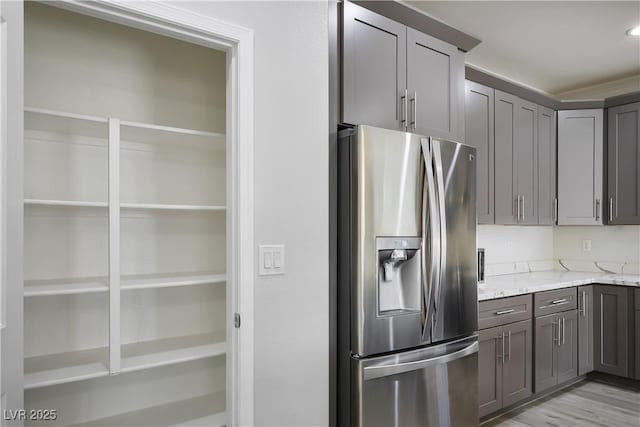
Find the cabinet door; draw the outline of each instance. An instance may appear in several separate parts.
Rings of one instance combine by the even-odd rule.
[[[516,196],[514,184],[514,122],[518,101],[517,97],[495,89],[495,107],[494,111],[495,117],[495,224],[517,224],[516,208]]]
[[[593,286],[583,286],[578,288],[578,374],[583,375],[594,370],[594,348],[593,341],[594,337],[593,324],[593,319],[594,315],[593,308]]]
[[[577,310],[571,310],[559,314],[560,328],[560,335],[559,344],[556,349],[557,353],[557,379],[558,383],[562,383],[574,378],[578,375],[578,343]]]
[[[466,143],[476,148],[477,192],[477,218],[479,224],[494,224],[494,89],[467,80],[465,94],[465,139]]]
[[[603,152],[603,109],[588,110],[558,111],[558,225],[602,225],[602,218]]]
[[[628,373],[628,291],[626,287],[598,285],[594,289],[595,302],[594,306],[595,312],[594,326],[595,332],[595,353],[594,366],[596,371],[627,377]]]
[[[532,393],[532,320],[527,320],[504,326],[506,345],[506,353],[503,359],[503,407],[507,406],[529,397]]]
[[[634,315],[635,313],[635,378],[640,380],[640,310],[635,310]]]
[[[538,106],[538,210],[538,224],[550,225],[555,224],[556,220],[556,112],[548,108],[542,106]]]
[[[608,198],[607,202],[608,222],[612,224],[640,224],[640,102],[631,104],[609,108],[608,115]]]
[[[363,124],[393,129],[405,129],[404,117],[406,117],[405,100],[400,99],[406,88],[406,30],[405,26],[354,4],[345,1],[344,5],[343,40],[343,104],[342,121],[351,124]]]
[[[407,83],[409,91],[409,105],[410,129],[418,133],[463,142],[464,136],[464,54],[454,46],[408,27],[407,30]]]
[[[537,147],[538,142],[537,113],[537,104],[519,99],[517,104],[514,127],[514,167],[516,196],[520,198],[520,217],[517,223],[524,224],[538,224],[538,219],[537,205],[538,201],[538,162],[537,158],[538,154]]]
[[[534,362],[535,370],[535,382],[534,391],[538,393],[557,384],[557,362],[556,362],[559,331],[558,316],[557,314],[535,317],[535,332],[534,336],[535,344],[535,358]]]
[[[502,408],[502,363],[503,347],[502,327],[495,327],[479,331],[479,353],[478,357],[479,365],[479,416],[481,417],[494,412]]]

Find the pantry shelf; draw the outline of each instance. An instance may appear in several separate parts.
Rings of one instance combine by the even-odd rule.
[[[57,279],[35,280],[28,280],[24,282],[24,297],[45,296],[66,295],[105,292],[109,290],[107,277],[93,277],[91,278],[75,278]]]
[[[184,273],[182,274],[166,274],[144,275],[137,275],[123,276],[121,280],[121,290],[134,290],[172,287],[189,286],[211,284],[222,284],[226,282],[226,274],[204,273],[195,274],[193,273]]]
[[[181,363],[218,356],[226,354],[227,346],[224,341],[218,341],[220,338],[213,334],[196,335],[150,341],[144,341],[126,344],[122,345],[122,372],[130,372]]]

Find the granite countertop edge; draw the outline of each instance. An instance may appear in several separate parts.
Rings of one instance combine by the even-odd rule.
[[[626,275],[599,273],[569,272],[551,272],[544,272],[522,273],[488,277],[484,284],[480,284],[478,288],[478,301],[484,301],[514,296],[530,294],[538,292],[592,284],[599,284],[640,287],[640,275]]]

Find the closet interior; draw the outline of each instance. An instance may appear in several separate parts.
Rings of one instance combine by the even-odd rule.
[[[56,425],[225,425],[228,388],[227,301],[231,292],[226,279],[227,241],[226,57],[224,52],[39,3],[25,2],[24,260],[24,373],[25,409],[57,409]]]

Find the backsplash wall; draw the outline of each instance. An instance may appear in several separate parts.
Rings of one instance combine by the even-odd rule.
[[[485,249],[485,270],[487,276],[537,271],[568,269],[574,271],[590,271],[599,272],[604,271],[628,274],[640,274],[640,226],[516,226],[478,225],[477,246]],[[583,240],[591,240],[591,251],[583,251]]]
[[[565,227],[554,227],[553,239],[554,253],[554,260],[559,261],[556,267],[558,269],[566,268],[577,271],[608,271],[616,273],[640,274],[640,226],[600,226],[584,227],[569,226]],[[591,247],[590,251],[583,251],[583,240],[590,240]]]
[[[554,266],[553,255],[553,226],[511,226],[489,225],[479,225],[477,229],[477,244],[479,248],[485,248],[485,272],[487,276],[535,271],[551,270]]]

